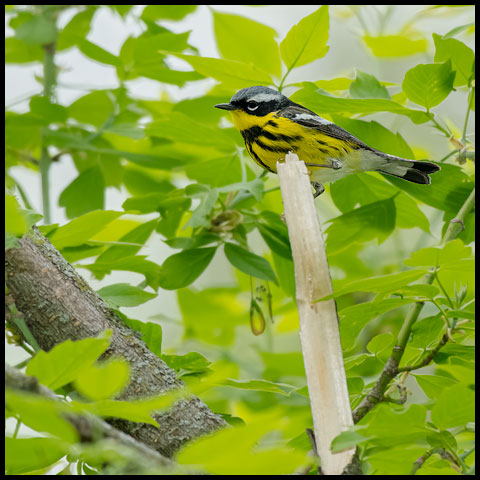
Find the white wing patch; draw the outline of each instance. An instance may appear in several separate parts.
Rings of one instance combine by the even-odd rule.
[[[334,123],[319,116],[306,113],[302,113],[300,114],[296,114],[292,119],[293,121],[304,120],[322,125],[329,125]]]

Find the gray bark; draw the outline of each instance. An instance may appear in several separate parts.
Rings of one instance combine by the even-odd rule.
[[[159,394],[182,386],[183,384],[163,361],[148,349],[145,344],[88,285],[45,237],[35,227],[20,240],[18,248],[11,248],[5,252],[6,283],[17,308],[23,315],[26,324],[41,348],[47,351],[67,339],[76,340],[94,336],[107,329],[113,330],[111,345],[105,353],[104,358],[117,356],[125,358],[131,364],[131,381],[117,398],[122,399],[137,399]],[[177,401],[170,411],[154,416],[161,427],[115,419],[111,423],[141,442],[169,457],[185,443],[227,425],[222,417],[214,413],[197,397]]]

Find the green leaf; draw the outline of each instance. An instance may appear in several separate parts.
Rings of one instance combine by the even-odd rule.
[[[154,22],[158,20],[172,20],[177,21],[182,19],[189,14],[195,11],[198,5],[147,5],[144,9],[141,15],[141,19],[145,21]]]
[[[86,56],[91,59],[101,63],[118,67],[122,66],[122,62],[120,58],[112,54],[106,50],[99,46],[93,43],[86,39],[83,39],[77,43],[78,49]]]
[[[67,224],[58,228],[49,236],[49,240],[60,250],[68,246],[73,246],[82,245],[116,218],[124,214],[121,212],[96,210],[85,214],[71,221]]]
[[[442,163],[441,170],[431,176],[431,184],[427,189],[424,185],[420,185],[405,181],[401,179],[386,175],[383,177],[389,182],[418,200],[435,208],[456,214],[463,204],[473,189],[473,183],[469,182],[467,175],[463,172],[460,166]]]
[[[140,288],[126,283],[117,283],[101,288],[97,292],[105,301],[114,307],[131,307],[140,305],[156,297],[156,293],[147,292]]]
[[[259,353],[262,359],[265,369],[263,376],[267,378],[278,378],[284,376],[292,376],[301,377],[304,382],[305,374],[304,363],[301,351],[281,353],[276,353],[261,351]]]
[[[30,45],[24,41],[14,37],[5,37],[5,63],[14,64],[21,64],[42,61],[44,56],[44,51],[42,47],[38,45]]]
[[[404,305],[412,303],[412,299],[393,298],[389,298],[378,301],[367,302],[347,307],[343,309],[339,312],[340,324],[340,336],[344,350],[349,350],[354,347],[362,329],[372,320],[389,311],[399,308]]]
[[[368,351],[375,355],[377,355],[392,345],[394,341],[393,333],[384,333],[374,336],[369,342],[366,347]]]
[[[225,254],[230,263],[236,268],[248,275],[277,283],[275,275],[268,261],[262,257],[255,254],[238,245],[230,243],[225,243]]]
[[[409,406],[408,409],[396,410],[385,404],[379,404],[374,410],[369,418],[369,423],[367,427],[361,430],[361,435],[374,437],[376,446],[380,447],[382,446],[387,447],[392,445],[392,440],[397,445],[402,444],[410,446],[413,442],[424,438],[427,431],[426,422],[427,410],[425,405],[420,405],[414,404]]]
[[[337,435],[333,440],[331,445],[331,449],[333,453],[343,451],[349,449],[358,445],[368,440],[369,439],[354,430],[348,430]]]
[[[214,207],[218,198],[219,193],[217,189],[210,189],[206,192],[204,192],[200,195],[200,202],[196,209],[193,212],[191,217],[185,226],[195,228],[201,226],[208,228],[210,227],[210,214]]]
[[[350,175],[336,182],[330,187],[333,200],[336,206],[343,212],[351,211],[358,204],[363,205],[367,205],[375,200],[382,200],[393,197],[395,206],[397,228],[408,228],[419,227],[426,232],[430,232],[430,227],[428,219],[419,207],[416,201],[411,197],[396,189],[392,189],[390,184],[377,178],[373,175],[366,173],[358,173],[360,174]]]
[[[115,270],[120,271],[126,271],[135,272],[145,276],[146,285],[155,290],[158,290],[158,278],[160,266],[156,263],[146,260],[146,256],[128,256],[119,259],[106,262],[97,262],[93,264],[85,264],[77,265],[77,268],[87,268],[99,279],[103,279],[105,275],[110,273]]]
[[[134,228],[120,238],[118,241],[124,243],[141,244],[141,245],[145,244],[159,221],[155,219],[148,222],[142,223],[138,226]],[[97,258],[96,263],[106,263],[117,260],[134,255],[140,250],[141,246],[133,245],[113,245],[108,248]]]
[[[404,261],[405,265],[410,266],[420,266],[447,267],[453,265],[458,265],[468,259],[472,258],[472,248],[464,245],[460,239],[456,239],[446,243],[440,247],[431,247],[423,248],[412,253],[411,257]]]
[[[304,466],[307,462],[305,454],[278,445],[273,449],[264,447],[260,449],[256,447],[259,441],[269,430],[275,419],[269,418],[260,418],[250,422],[246,425],[241,425],[226,429],[222,429],[209,436],[205,436],[190,443],[180,451],[177,457],[179,463],[187,465],[202,465],[211,475],[228,475],[231,471],[232,465],[236,466],[236,475],[269,475],[292,474],[297,468]],[[235,443],[235,449],[225,449],[225,445],[231,445]],[[222,455],[211,455],[211,452],[217,452],[222,451]],[[238,462],[239,457],[242,461]]]
[[[40,350],[32,360],[28,363],[26,371],[27,375],[31,375],[36,377],[40,383],[54,390],[63,386],[75,380],[82,371],[95,362],[102,353],[108,348],[110,341],[111,331],[107,331],[107,336],[105,333],[96,338],[88,338],[74,342],[67,340],[55,346],[48,352]]]
[[[181,52],[188,48],[188,42],[190,31],[179,33],[175,33],[166,31],[153,35],[145,36],[141,36],[133,40],[134,44],[133,50],[134,68],[136,68],[142,65],[151,65],[159,63],[159,50],[165,50],[170,52],[174,51]]]
[[[427,269],[416,269],[388,275],[378,276],[354,281],[335,291],[333,295],[327,296],[319,300],[326,300],[357,291],[381,293],[393,292],[418,279],[427,273]]]
[[[181,397],[182,392],[177,391],[173,391],[160,396],[147,399],[123,401],[108,399],[100,400],[88,403],[72,402],[72,406],[81,413],[86,411],[98,416],[107,417],[117,417],[135,422],[141,422],[150,424],[158,428],[158,424],[152,417],[152,412],[165,410],[170,407],[174,401]]]
[[[41,96],[33,96],[30,100],[29,107],[30,105],[30,112],[35,115],[44,119],[46,123],[61,123],[65,122],[68,116],[68,111],[65,107],[51,102],[47,97]]]
[[[428,112],[431,108],[441,104],[453,89],[455,74],[451,67],[451,63],[449,59],[448,61],[442,64],[420,64],[412,68],[406,73],[402,84],[402,88],[408,99],[419,105],[424,106]]]
[[[288,70],[307,64],[326,55],[329,48],[327,45],[329,33],[329,19],[328,6],[324,5],[313,13],[305,17],[297,24],[290,29],[285,38],[280,45],[281,56]]]
[[[110,95],[104,90],[98,90],[87,94],[73,102],[68,108],[69,116],[82,123],[90,124],[98,127],[102,126],[113,113],[114,105]]]
[[[428,42],[421,34],[417,33],[417,38],[410,38],[404,35],[387,35],[375,36],[365,35],[363,38],[368,48],[370,49],[374,56],[381,58],[391,58],[407,56],[419,53],[426,52],[428,48]]]
[[[225,133],[222,129],[212,127],[208,125],[196,122],[186,115],[179,112],[170,112],[169,114],[165,114],[159,119],[147,125],[145,131],[148,136],[152,136],[164,138],[178,142],[197,145],[204,145],[207,138],[211,145],[223,151],[233,151],[235,147],[235,143],[230,136]]]
[[[467,85],[471,80],[473,67],[475,60],[475,55],[472,49],[459,40],[452,38],[444,38],[434,33],[433,38],[436,50],[434,60],[436,62],[445,62],[449,60],[451,61],[452,67],[456,72],[454,84],[455,87]]]
[[[268,225],[261,223],[256,223],[256,226],[262,237],[272,251],[276,253],[282,257],[287,259],[292,260],[291,248],[288,236],[288,232],[281,231]],[[287,228],[283,223],[283,227]]]
[[[380,112],[389,112],[407,116],[416,124],[426,123],[430,118],[426,112],[407,108],[395,101],[381,98],[377,99],[357,99],[343,98],[326,95],[312,83],[304,82],[304,87],[296,92],[291,97],[292,100],[303,105],[312,110],[319,113],[326,112],[330,114],[337,113],[345,113],[356,114],[354,113],[368,114]]]
[[[173,52],[161,52],[164,53],[170,53],[186,61],[198,72],[207,77],[211,77],[223,83],[224,86],[231,88],[243,88],[247,85],[271,85],[274,83],[270,75],[266,72],[254,65],[232,60],[203,57],[191,55],[185,55]]]
[[[458,448],[458,444],[457,443],[454,436],[447,430],[437,432],[432,432],[427,435],[427,440],[432,447],[437,447],[443,448],[451,452],[456,453]]]
[[[245,304],[238,298],[239,290],[231,288],[211,288],[198,291],[194,291],[185,288],[177,291],[178,302],[185,329],[185,338],[200,340],[209,344],[218,345],[231,345],[235,338],[235,328],[239,325],[245,325],[248,320],[246,317]],[[228,318],[228,322],[218,320]],[[217,312],[213,316],[212,312]]]
[[[79,435],[71,423],[67,420],[66,415],[70,410],[69,405],[54,398],[43,397],[39,395],[23,391],[6,389],[5,394],[5,402],[8,410],[15,413],[15,416],[24,424],[37,432],[45,433],[59,438],[69,443],[75,443],[79,441]]]
[[[83,10],[74,15],[70,21],[59,32],[57,44],[57,50],[62,50],[73,47],[80,40],[85,39],[90,31],[91,23],[93,16],[97,10],[96,5],[89,5]]]
[[[80,173],[78,177],[71,182],[61,193],[58,201],[60,206],[66,207],[66,214],[68,218],[75,218],[93,210],[102,210],[104,206],[104,192],[105,186],[102,173],[98,167],[94,166]]]
[[[458,26],[452,29],[446,34],[442,36],[443,41],[444,40],[450,38],[451,38],[466,30],[475,25],[475,23],[474,22],[463,25],[459,26]]]
[[[277,254],[272,249],[272,256],[279,285],[286,294],[290,297],[295,298],[295,285],[294,268],[293,261],[285,258]]]
[[[149,322],[144,322],[137,320],[130,319],[124,316],[122,317],[125,323],[135,330],[140,332],[142,335],[142,340],[145,342],[149,349],[159,357],[163,354],[161,352],[162,340],[162,328],[160,324]]]
[[[166,240],[165,239],[165,243],[172,248],[179,249],[188,249],[206,246],[212,243],[217,243],[220,241],[220,237],[216,234],[207,232],[202,232],[197,235],[190,237],[176,237]]]
[[[373,75],[357,70],[355,80],[350,84],[349,91],[351,98],[377,98],[392,99],[386,88]]]
[[[228,185],[218,188],[218,192],[225,193],[240,190],[245,190],[248,192],[259,202],[262,200],[264,188],[264,182],[259,178],[255,178],[254,180],[247,182],[241,182]],[[234,206],[238,208],[238,203]]]
[[[192,248],[170,256],[163,262],[159,275],[159,286],[164,289],[169,290],[174,290],[188,286],[201,275],[211,261],[216,251],[217,246],[205,248]]]
[[[129,380],[129,376],[130,368],[128,362],[121,358],[116,359],[112,359],[107,362],[103,362],[97,365],[91,365],[82,371],[79,376],[75,379],[75,386],[81,394],[93,400],[99,400],[113,397],[114,395],[118,393],[125,387]]]
[[[25,219],[21,212],[19,205],[15,197],[5,193],[5,232],[18,237],[22,236],[26,232],[27,228],[27,224]]]
[[[48,18],[42,14],[38,14],[36,15],[32,15],[32,18],[22,23],[16,30],[15,34],[17,38],[32,46],[40,46],[54,43],[57,37],[57,29],[54,20]]]
[[[230,155],[217,158],[198,161],[188,164],[185,168],[185,172],[187,176],[201,184],[209,185],[212,187],[219,187],[241,182],[242,174],[240,161],[238,155]]]
[[[8,475],[19,475],[35,471],[49,466],[55,463],[68,453],[69,447],[65,442],[54,438],[11,438],[5,437],[5,470]]]
[[[396,221],[396,210],[393,197],[384,200],[380,200],[360,207],[343,214],[330,220],[331,224],[326,230],[327,238],[327,251],[331,254],[342,250],[356,242],[365,242],[377,238],[380,244],[393,232]]]
[[[194,71],[181,71],[168,68],[162,64],[156,63],[158,64],[143,64],[134,66],[133,73],[137,76],[141,76],[155,80],[159,82],[182,86],[186,83],[196,81],[205,78],[205,76],[198,72]]]
[[[223,386],[224,385],[239,389],[268,392],[271,393],[276,393],[284,395],[289,395],[298,388],[297,387],[290,385],[282,383],[277,383],[265,380],[246,380],[226,379],[222,381]]]
[[[444,429],[460,426],[465,426],[467,423],[475,421],[475,394],[473,390],[462,384],[456,384],[443,390],[434,404],[431,413],[432,421],[437,428]]]
[[[221,55],[227,59],[234,60],[254,65],[261,65],[263,70],[278,77],[281,72],[281,65],[278,45],[274,38],[277,36],[277,32],[272,28],[250,19],[237,15],[222,13],[213,11],[214,28],[217,45]],[[261,44],[261,48],[257,47]]]
[[[456,384],[456,380],[446,376],[440,375],[423,375],[413,374],[415,379],[420,387],[428,397],[434,400],[438,398],[442,391],[446,388]]]
[[[356,119],[348,118],[338,115],[333,115],[332,117],[335,123],[342,127],[354,135],[368,145],[384,152],[408,159],[415,159],[414,155],[410,147],[400,133],[394,133],[381,124],[375,121],[367,121]],[[336,181],[332,186],[337,183]],[[346,177],[351,178],[352,176]]]
[[[195,352],[190,352],[184,355],[172,355],[162,354],[161,357],[169,367],[179,372],[184,373],[195,373],[207,371],[209,366],[211,362],[207,360],[204,356],[199,353]]]
[[[430,348],[434,348],[440,339],[440,337],[443,333],[445,321],[439,314],[431,317],[427,317],[417,321],[412,328],[412,336],[409,342],[409,346],[419,348],[425,350]]]

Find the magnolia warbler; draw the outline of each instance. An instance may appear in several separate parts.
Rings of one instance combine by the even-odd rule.
[[[385,153],[367,145],[342,128],[316,114],[312,111],[294,102],[279,92],[263,86],[255,86],[240,90],[231,98],[230,102],[215,105],[215,107],[230,111],[235,126],[242,134],[247,150],[254,161],[261,166],[271,172],[276,173],[276,163],[284,158],[289,151],[296,153],[300,159],[304,161],[311,173],[311,182],[315,190],[315,198],[324,191],[323,183],[337,180],[350,174],[366,171],[375,171],[401,178],[419,184],[430,184],[430,174],[440,170],[439,165],[426,161],[413,161]]]

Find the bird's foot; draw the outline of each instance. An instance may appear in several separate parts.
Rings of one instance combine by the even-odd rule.
[[[317,182],[311,182],[312,185],[315,191],[314,194],[314,199],[318,197],[320,195],[325,191],[325,188],[321,183]]]

